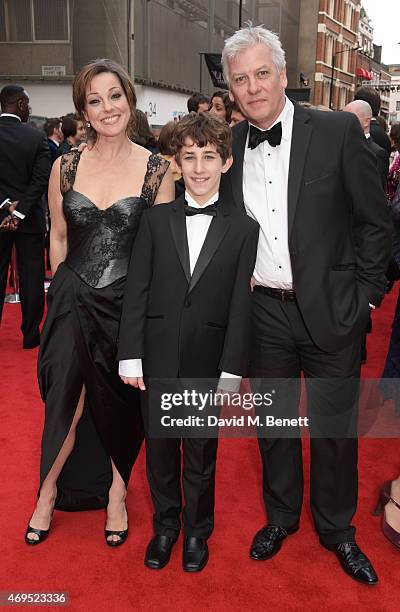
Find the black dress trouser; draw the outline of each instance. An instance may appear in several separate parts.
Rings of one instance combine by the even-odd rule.
[[[15,244],[16,248],[19,279],[19,290],[22,314],[22,323],[21,328],[24,347],[29,348],[38,344],[40,339],[39,326],[43,317],[45,301],[44,284],[44,235],[40,233],[22,233],[18,231],[6,231],[0,233],[0,322],[1,318],[7,282],[7,278],[13,245]]]
[[[324,352],[312,342],[296,301],[283,302],[255,290],[253,294],[253,318],[251,372],[254,390],[271,389],[267,379],[274,378],[275,396],[276,400],[272,410],[284,416],[297,418],[300,392],[300,375],[304,375],[307,394],[307,414],[309,418],[311,462],[310,485],[311,508],[316,529],[322,544],[328,547],[343,542],[354,540],[355,528],[350,524],[356,510],[358,481],[357,468],[358,441],[356,435],[357,408],[359,387],[361,338],[342,350],[331,353]],[[297,526],[300,517],[303,494],[302,446],[300,437],[279,437],[279,430],[272,435],[264,427],[259,433],[259,445],[263,468],[263,494],[269,523],[287,528]]]
[[[185,536],[207,539],[212,533],[214,525],[215,478],[218,438],[155,438],[149,436],[149,405],[147,392],[142,398],[142,411],[145,430],[146,450],[146,471],[154,507],[153,524],[155,534],[168,536],[174,539],[178,537],[181,526],[181,513]],[[183,489],[184,505],[182,510],[182,491]]]

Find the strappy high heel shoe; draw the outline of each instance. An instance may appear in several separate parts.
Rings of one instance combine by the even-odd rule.
[[[49,528],[46,530],[38,529],[31,527],[29,523],[27,529],[25,533],[25,542],[29,545],[37,545],[41,543],[46,539],[49,534],[54,510],[53,511],[51,516]],[[29,534],[35,534],[39,537],[37,539],[29,538]]]
[[[120,531],[110,530],[106,530],[105,528],[105,537],[107,545],[111,547],[114,547],[122,545],[126,540],[128,536],[128,528],[125,530]],[[120,540],[108,540],[108,537],[113,536],[113,535],[118,536]]]
[[[54,508],[56,500],[57,494],[57,488],[54,496],[52,512],[51,513],[49,526],[47,530],[33,528],[30,524],[32,517],[29,522],[25,534],[25,542],[29,545],[37,545],[41,543],[48,537],[50,530],[54,512]],[[35,539],[27,537],[31,534],[36,534],[34,535],[39,536]]]
[[[374,512],[375,517],[383,512],[382,525],[382,529],[383,533],[388,540],[396,547],[400,548],[400,533],[390,526],[386,519],[384,511],[386,504],[392,503],[400,512],[400,503],[393,499],[391,495],[391,482],[385,482],[381,489],[380,494],[377,505]]]
[[[105,536],[106,544],[111,547],[116,547],[121,545],[124,544],[128,536],[128,527],[124,530],[109,530],[105,529]],[[118,537],[120,539],[116,540],[109,540],[108,538],[113,535]],[[126,508],[125,510],[125,511],[127,515]]]

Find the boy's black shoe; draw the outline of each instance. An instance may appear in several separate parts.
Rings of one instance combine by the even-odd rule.
[[[192,537],[185,536],[184,540],[183,555],[183,570],[189,572],[199,572],[206,566],[209,557],[207,540],[202,538]]]

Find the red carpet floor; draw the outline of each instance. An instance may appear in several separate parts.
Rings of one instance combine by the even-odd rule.
[[[151,506],[144,470],[143,452],[134,470],[128,493],[130,536],[123,548],[113,550],[106,547],[103,537],[105,512],[55,513],[52,532],[48,540],[37,548],[28,548],[23,541],[24,530],[33,508],[38,484],[39,453],[43,416],[43,409],[36,385],[36,351],[22,351],[19,328],[19,306],[6,305],[0,335],[0,423],[1,506],[0,515],[1,564],[0,590],[32,592],[69,591],[71,610],[116,611],[176,611],[264,610],[279,611],[302,610],[356,610],[393,611],[398,605],[400,589],[400,553],[381,535],[379,519],[370,516],[381,481],[396,477],[400,469],[400,441],[396,439],[369,439],[360,441],[360,491],[358,511],[355,520],[359,542],[374,563],[381,582],[375,587],[367,587],[354,582],[342,572],[335,557],[320,546],[312,524],[308,501],[308,453],[305,447],[306,493],[300,531],[286,541],[280,554],[270,561],[256,562],[249,559],[248,550],[253,534],[265,523],[260,484],[260,464],[256,440],[221,440],[219,452],[215,531],[209,542],[210,562],[201,574],[185,574],[181,568],[181,539],[176,545],[169,565],[158,573],[143,566],[144,549],[151,534]],[[385,357],[397,292],[393,291],[374,317],[374,333],[369,339],[368,364],[364,369],[364,376],[379,377]]]

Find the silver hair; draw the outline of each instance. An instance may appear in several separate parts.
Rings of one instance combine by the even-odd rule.
[[[280,72],[286,67],[285,52],[282,47],[281,42],[277,34],[267,29],[263,25],[253,26],[250,20],[245,27],[235,32],[232,36],[225,40],[225,44],[222,53],[222,64],[225,81],[228,85],[230,81],[229,74],[229,60],[233,59],[238,53],[246,49],[259,43],[263,44],[272,52],[272,60],[278,72]]]

